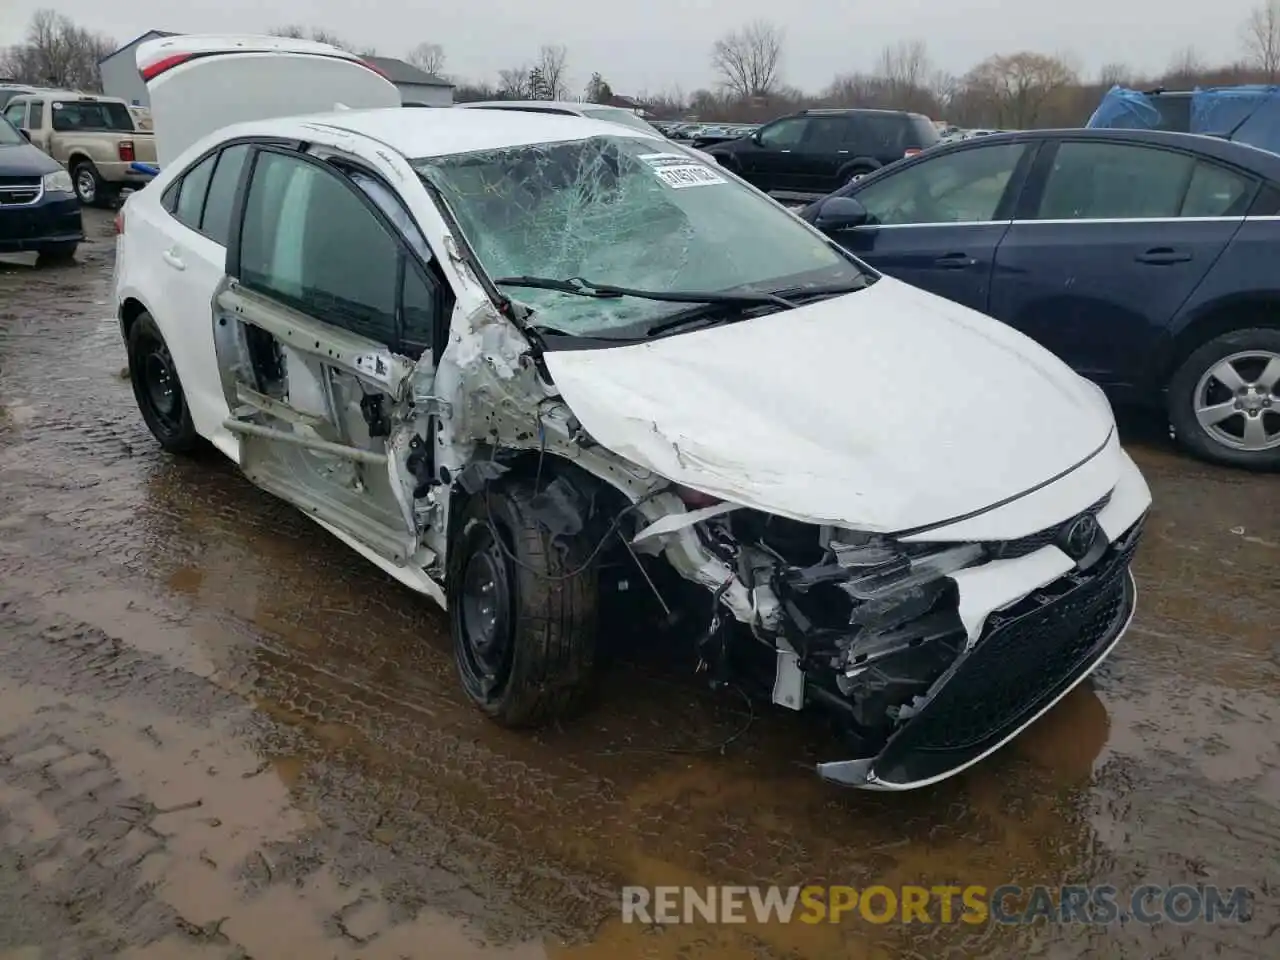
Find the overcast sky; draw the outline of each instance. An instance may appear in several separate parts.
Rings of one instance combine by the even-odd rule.
[[[1079,68],[1089,72],[1116,60],[1148,73],[1161,70],[1177,51],[1193,46],[1205,61],[1227,61],[1241,56],[1240,27],[1257,0],[1224,0],[1211,4],[1180,0],[1022,0],[916,0],[906,3],[828,0],[634,0],[618,4],[581,0],[466,0],[432,3],[421,0],[185,0],[128,0],[122,4],[95,0],[0,0],[0,44],[19,41],[33,10],[49,6],[123,43],[152,28],[178,32],[260,32],[290,22],[322,27],[388,56],[401,56],[418,41],[441,43],[447,54],[446,74],[466,79],[495,79],[499,70],[533,60],[541,43],[562,43],[568,48],[570,80],[576,90],[598,69],[617,93],[659,92],[679,85],[686,93],[713,82],[707,51],[718,36],[755,17],[770,18],[785,28],[784,81],[808,89],[819,89],[836,73],[870,69],[883,45],[909,39],[923,39],[936,66],[958,73],[991,54],[1027,49],[1047,53],[1068,53]]]

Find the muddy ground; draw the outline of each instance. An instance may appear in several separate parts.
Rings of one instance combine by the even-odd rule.
[[[643,657],[618,667],[596,712],[568,727],[528,736],[500,731],[465,704],[457,686],[444,616],[212,457],[191,461],[161,456],[135,410],[110,301],[110,218],[92,212],[78,265],[36,269],[25,258],[0,259],[0,959],[100,958],[701,957],[1276,957],[1280,949],[1277,869],[1280,864],[1280,480],[1197,465],[1139,426],[1127,437],[1153,488],[1156,507],[1137,561],[1140,609],[1130,633],[1101,672],[999,755],[941,786],[905,795],[850,793],[818,783],[808,766],[833,746],[821,725],[762,706],[752,721],[741,700]],[[1248,923],[987,926],[871,924],[638,927],[619,921],[620,884],[1055,884],[1064,883],[1248,885],[1256,894]]]

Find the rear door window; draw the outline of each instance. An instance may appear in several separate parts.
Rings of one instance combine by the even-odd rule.
[[[215,242],[225,246],[229,243],[230,226],[236,193],[250,149],[246,143],[225,148],[219,155],[217,164],[210,181],[200,229],[208,237]]]
[[[202,161],[184,175],[180,184],[174,208],[174,216],[185,225],[194,230],[200,230],[205,201],[217,157],[213,155]]]
[[[810,123],[805,145],[807,149],[817,152],[834,152],[841,149],[848,136],[850,123],[847,117],[834,116],[814,118]]]
[[[1060,144],[1041,196],[1036,219],[1051,220],[1172,218],[1180,216],[1198,162],[1190,155],[1135,144],[1068,141]]]
[[[1210,162],[1201,161],[1197,164],[1180,211],[1181,217],[1232,217],[1243,216],[1246,212],[1257,185],[1255,180],[1237,172]]]
[[[27,128],[34,131],[44,129],[44,125],[45,101],[41,100],[28,102]]]

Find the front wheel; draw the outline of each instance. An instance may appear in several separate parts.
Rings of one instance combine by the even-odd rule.
[[[535,727],[580,711],[594,686],[597,636],[597,574],[594,565],[585,565],[592,548],[580,535],[553,536],[535,517],[535,492],[529,483],[515,482],[494,487],[473,497],[465,509],[449,551],[447,589],[455,656],[462,684],[469,698],[488,716],[505,727]]]
[[[1213,339],[1194,351],[1176,371],[1169,385],[1169,418],[1178,441],[1192,453],[1208,461],[1254,470],[1280,470],[1280,329],[1258,328],[1233,331]]]
[[[190,453],[197,449],[200,443],[172,356],[162,334],[152,317],[144,312],[135,319],[129,330],[127,346],[130,379],[137,404],[148,427],[163,449],[171,453]]]

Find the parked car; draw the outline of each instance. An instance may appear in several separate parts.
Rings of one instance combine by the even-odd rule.
[[[111,206],[123,189],[141,187],[146,181],[132,170],[131,164],[136,161],[151,163],[156,160],[152,134],[138,129],[126,101],[120,99],[68,91],[47,90],[12,97],[2,114],[14,126],[26,131],[32,143],[61,163],[70,171],[78,198],[87,206]]]
[[[0,83],[0,111],[4,108],[13,97],[23,94],[36,93],[36,88],[25,85],[9,83]]]
[[[1207,137],[1145,130],[1034,130],[950,144],[851,185],[800,212],[852,252],[890,275],[995,317],[1043,344],[1082,374],[1102,385],[1117,402],[1164,408],[1182,445],[1204,459],[1250,468],[1280,468],[1280,275],[1274,264],[1280,245],[1280,156]]]
[[[657,133],[584,118],[458,109],[403,111],[395,88],[353,56],[324,45],[276,38],[176,38],[144,42],[137,54],[154,112],[163,168],[152,187],[129,196],[121,212],[116,303],[141,416],[166,451],[190,451],[206,438],[262,488],[290,502],[396,579],[448,606],[462,688],[483,713],[506,726],[534,726],[581,709],[601,666],[600,643],[629,622],[647,642],[661,623],[679,623],[713,679],[752,683],[781,707],[828,709],[849,733],[853,757],[820,765],[823,777],[852,786],[903,790],[947,777],[1000,747],[1087,676],[1118,642],[1135,609],[1130,564],[1151,494],[1120,442],[1104,394],[1026,337],[970,310],[881,275],[728,172],[671,150]],[[353,109],[326,114],[335,98]]]
[[[711,147],[709,151],[721,164],[777,198],[811,200],[832,191],[858,177],[919,152],[939,142],[937,128],[925,116],[898,111],[862,109],[807,110],[770,122],[746,137]]]
[[[0,253],[36,252],[45,260],[71,260],[83,236],[80,205],[75,195],[70,176],[61,165],[33,145],[15,128],[0,116]]]
[[[460,103],[455,107],[462,108],[515,111],[557,115],[571,115],[615,123],[646,132],[664,136],[647,121],[630,110],[606,105],[563,101],[487,101]]]
[[[1141,91],[1115,86],[1104,97],[1087,124],[1088,128],[1149,129],[1205,134],[1280,153],[1280,85],[1239,85],[1235,86],[1201,88],[1191,91],[1171,91],[1163,88]]]

